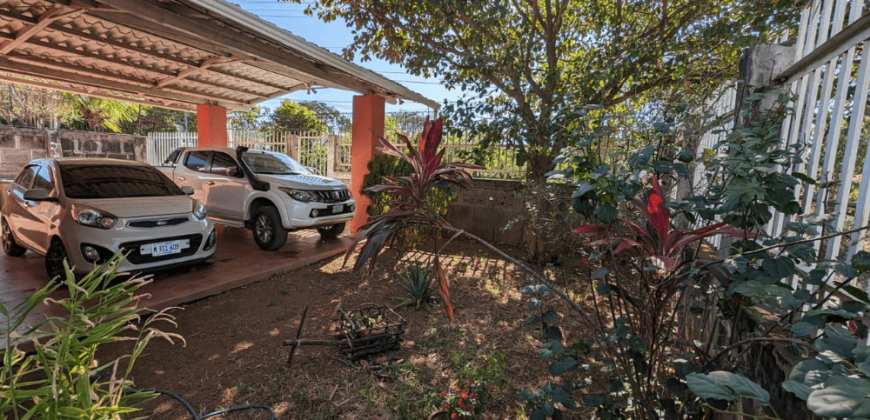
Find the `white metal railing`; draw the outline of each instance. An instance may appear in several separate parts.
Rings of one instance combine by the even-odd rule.
[[[315,168],[323,174],[331,174],[345,178],[350,177],[339,174],[350,174],[352,161],[351,140],[350,135],[324,135],[309,133],[297,133],[285,131],[228,130],[228,143],[230,147],[242,146],[288,154],[298,160],[304,165]],[[489,148],[483,155],[483,163],[487,170],[473,171],[472,175],[477,178],[506,179],[521,179],[524,175],[525,167],[516,164],[516,149],[501,146]],[[197,132],[169,132],[165,133],[151,133],[148,137],[148,164],[159,165],[174,150],[179,147],[192,147],[197,145]],[[445,150],[444,161],[469,161],[475,146],[474,142],[459,134],[445,136],[442,143]],[[401,149],[407,149],[394,135],[387,135],[393,143]]]

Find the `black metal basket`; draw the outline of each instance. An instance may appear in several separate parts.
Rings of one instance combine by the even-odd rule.
[[[339,346],[349,361],[355,361],[371,355],[399,349],[405,332],[405,319],[389,307],[368,305],[359,308],[348,310],[339,309],[335,339],[344,342]]]
[[[303,346],[338,346],[347,359],[352,362],[369,356],[399,349],[402,341],[406,322],[404,318],[387,306],[364,305],[358,308],[349,310],[338,308],[338,317],[336,321],[336,334],[333,340],[304,340],[300,339],[308,309],[307,305],[303,312],[295,339],[283,341],[283,345],[292,347],[288,358],[288,368],[291,364],[296,348]]]

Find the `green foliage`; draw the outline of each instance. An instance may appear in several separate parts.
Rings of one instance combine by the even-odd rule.
[[[413,306],[417,309],[424,307],[428,309],[434,295],[431,287],[434,277],[432,273],[429,269],[422,266],[417,260],[408,264],[405,269],[399,272],[399,276],[403,286],[408,293],[409,297],[405,298],[394,298],[400,301],[395,309],[407,306]]]
[[[468,420],[475,419],[485,412],[486,407],[492,399],[492,393],[506,385],[505,369],[505,358],[503,354],[496,352],[487,355],[477,360],[466,363],[459,369],[454,380],[449,383],[444,390],[432,398],[435,407],[446,412],[448,419],[463,419]],[[436,388],[443,385],[437,380],[435,384]]]
[[[52,282],[14,307],[8,308],[0,304],[0,313],[7,320],[0,337],[6,344],[0,369],[0,417],[21,420],[30,418],[107,420],[135,414],[141,404],[155,397],[153,393],[132,390],[129,378],[133,366],[153,338],[184,341],[178,334],[165,333],[153,327],[157,322],[173,323],[173,317],[164,311],[151,315],[138,326],[134,324],[141,321],[136,305],[139,298],[135,293],[149,281],[138,278],[115,282],[120,255],[116,256],[79,280],[66,266],[66,277],[62,284],[70,296],[56,300],[49,297],[62,286]],[[99,366],[95,357],[100,346],[123,340],[134,342],[131,354]],[[36,306],[43,303],[61,308],[66,314],[62,317],[51,317],[33,326],[28,326],[28,317]],[[34,348],[33,354],[25,354],[18,348],[23,340],[30,340]]]
[[[88,130],[98,131],[122,132],[122,124],[128,124],[138,119],[143,109],[147,110],[149,107],[121,101],[86,96],[77,94],[63,93],[66,102],[77,112],[77,116],[72,118],[75,121],[80,121]]]
[[[316,113],[302,104],[288,100],[284,100],[279,107],[273,110],[270,116],[267,125],[268,129],[283,130],[294,132],[305,132],[318,134],[322,134],[326,132],[326,127],[318,117]]]
[[[390,193],[370,191],[370,187],[381,184],[384,177],[397,177],[410,176],[413,171],[410,164],[396,157],[384,154],[378,154],[367,164],[368,172],[364,178],[362,193],[370,199],[371,203],[367,209],[367,213],[370,218],[382,215],[388,212],[394,199]],[[450,185],[442,185],[433,188],[427,198],[428,204],[442,216],[446,215],[450,202],[457,197],[457,189]],[[397,241],[409,246],[416,246],[436,231],[431,227],[425,226],[407,226],[396,234]]]
[[[529,0],[510,2],[424,0],[412,2],[400,0],[319,0],[306,11],[328,21],[343,19],[355,32],[354,43],[345,50],[347,58],[381,59],[404,66],[414,75],[439,78],[449,88],[463,89],[467,96],[443,109],[450,121],[485,137],[487,143],[508,142],[520,150],[520,163],[529,161],[533,181],[544,182],[543,174],[552,168],[552,158],[569,143],[565,127],[574,120],[573,111],[582,104],[600,104],[613,113],[630,101],[638,108],[653,100],[702,94],[736,73],[741,48],[767,40],[769,35],[794,26],[805,0],[783,1],[716,0],[699,3],[691,0],[667,0],[636,2],[614,2],[610,0],[571,0],[544,2]],[[481,124],[480,116],[492,117]]]
[[[268,112],[268,109],[265,109],[257,105],[252,105],[249,109],[240,111],[233,111],[228,114],[228,126],[232,129],[247,129],[247,130],[260,128],[263,123],[262,120]]]

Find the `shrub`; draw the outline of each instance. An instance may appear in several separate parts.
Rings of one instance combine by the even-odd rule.
[[[151,280],[136,277],[115,283],[120,255],[116,256],[79,280],[66,266],[66,277],[61,284],[53,283],[39,290],[18,305],[10,308],[0,305],[0,313],[8,320],[0,332],[0,338],[6,345],[0,370],[0,417],[11,419],[37,418],[50,420],[61,419],[116,420],[136,412],[139,406],[154,397],[153,393],[133,390],[129,375],[136,361],[153,338],[184,341],[181,336],[156,329],[154,325],[161,322],[175,323],[166,310],[149,315],[143,322],[135,305],[143,295],[136,295],[137,291]],[[132,353],[98,367],[95,356],[100,346],[120,341],[133,341]],[[60,308],[67,314],[62,317],[50,317],[34,326],[27,326],[27,318],[36,306],[43,302]],[[33,354],[26,354],[19,349],[22,340],[28,340],[34,347]],[[56,300],[50,297],[61,286],[69,296]]]
[[[409,297],[395,298],[400,301],[396,308],[397,309],[407,306],[413,305],[417,310],[422,306],[427,308],[433,297],[431,286],[433,279],[432,273],[428,268],[424,268],[419,262],[415,261],[406,266],[399,274],[403,286],[408,293]]]

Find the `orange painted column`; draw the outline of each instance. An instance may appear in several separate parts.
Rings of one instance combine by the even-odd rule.
[[[197,104],[197,124],[198,146],[212,146],[223,147],[228,146],[227,117],[227,109],[223,107],[209,104]]]
[[[361,193],[364,178],[368,171],[367,165],[374,158],[377,148],[381,146],[378,137],[384,135],[384,112],[385,101],[383,97],[372,94],[361,96],[355,96],[353,102],[351,161],[352,165],[351,174],[351,192],[356,200],[357,206],[355,216],[351,223],[351,232],[355,234],[367,221],[367,210],[370,200]]]

